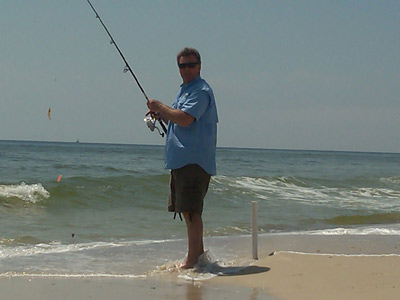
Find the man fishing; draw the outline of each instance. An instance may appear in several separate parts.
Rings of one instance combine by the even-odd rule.
[[[183,81],[175,101],[171,107],[155,99],[148,99],[147,104],[149,110],[148,114],[161,119],[168,124],[165,152],[165,168],[171,170],[170,183],[170,192],[168,204],[168,211],[184,216],[187,228],[188,240],[188,252],[185,260],[181,267],[187,269],[194,267],[200,256],[204,253],[203,236],[203,226],[202,215],[204,198],[207,192],[211,175],[216,175],[216,164],[215,160],[218,116],[213,91],[206,81],[200,77],[201,59],[199,52],[192,48],[185,48],[177,54],[177,60],[179,71]]]

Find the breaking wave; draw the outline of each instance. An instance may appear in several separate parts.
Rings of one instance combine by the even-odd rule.
[[[27,184],[23,182],[16,185],[0,185],[0,200],[16,198],[23,201],[32,203],[36,203],[41,201],[50,197],[50,193],[43,187],[41,183],[33,184]]]

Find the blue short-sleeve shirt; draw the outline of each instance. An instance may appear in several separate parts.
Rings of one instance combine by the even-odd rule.
[[[215,159],[217,135],[217,128],[218,118],[216,105],[212,89],[205,80],[199,76],[191,82],[182,85],[175,101],[172,107],[183,111],[196,118],[189,126],[185,127],[169,122],[166,141],[165,160],[165,167],[168,169],[177,169],[189,164],[197,164],[205,170],[209,175],[216,175],[216,164]]]

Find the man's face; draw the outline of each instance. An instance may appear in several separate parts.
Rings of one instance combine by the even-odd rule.
[[[179,63],[178,63],[180,74],[183,80],[184,85],[185,84],[195,79],[200,73],[201,66],[198,62],[196,57],[193,55],[189,55],[191,56],[181,56],[179,59]]]

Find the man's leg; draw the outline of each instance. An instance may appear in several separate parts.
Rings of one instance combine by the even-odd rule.
[[[200,214],[193,213],[189,214],[188,212],[183,212],[187,227],[188,239],[188,251],[186,260],[182,268],[193,268],[197,261],[200,255],[204,253],[203,238],[203,225],[202,218]]]

